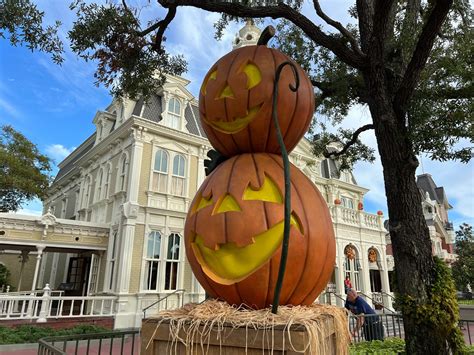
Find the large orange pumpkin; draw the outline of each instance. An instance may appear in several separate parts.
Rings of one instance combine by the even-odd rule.
[[[281,156],[264,153],[237,155],[218,166],[204,182],[194,198],[186,220],[185,233],[186,254],[195,275],[206,291],[213,297],[222,299],[231,304],[245,304],[253,308],[264,308],[272,303],[281,254],[281,242],[283,237],[284,213],[284,180]],[[311,304],[327,284],[333,270],[335,259],[335,239],[331,220],[326,203],[317,189],[307,177],[291,164],[292,206],[290,237],[287,266],[281,293],[280,304]]]
[[[213,147],[225,156],[231,156],[242,153],[251,152],[264,152],[280,154],[280,149],[276,137],[275,129],[272,121],[272,108],[273,88],[277,66],[286,61],[292,61],[296,66],[300,81],[299,89],[295,93],[289,89],[289,85],[295,85],[295,80],[291,67],[287,66],[283,69],[280,77],[277,110],[279,122],[287,151],[293,149],[308,129],[314,110],[314,92],[310,81],[301,67],[280,51],[260,45],[237,48],[220,59],[219,59],[206,75],[200,91],[199,104],[201,123]]]

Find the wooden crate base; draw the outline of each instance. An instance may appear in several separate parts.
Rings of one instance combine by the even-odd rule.
[[[165,321],[160,324],[161,318],[146,319],[142,325],[142,332],[141,336],[142,342],[141,355],[189,354],[196,355],[205,354],[209,355],[222,354],[230,355],[239,354],[258,355],[267,354],[317,354],[309,351],[303,352],[308,343],[308,334],[303,326],[294,325],[289,332],[280,325],[268,330],[257,330],[243,327],[234,329],[231,324],[225,324],[221,330],[212,329],[209,337],[202,340],[200,335],[195,336],[187,346],[180,342],[171,342],[169,322]],[[317,355],[336,354],[336,339],[333,324],[328,319],[327,324],[329,336],[323,340],[326,344],[326,353]],[[181,329],[179,334],[180,338],[186,339],[185,330]],[[200,331],[204,330],[200,327]]]

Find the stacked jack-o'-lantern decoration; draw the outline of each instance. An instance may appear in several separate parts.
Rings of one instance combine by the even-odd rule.
[[[196,277],[209,295],[236,305],[244,304],[253,308],[263,308],[272,304],[279,271],[284,225],[284,182],[283,164],[275,128],[272,123],[273,91],[277,66],[286,61],[292,61],[301,80],[295,92],[287,89],[296,80],[290,67],[282,69],[278,87],[280,92],[275,107],[286,149],[292,150],[308,129],[314,110],[314,95],[312,85],[303,70],[284,54],[265,45],[255,45],[236,49],[219,59],[206,75],[200,91],[199,104],[201,123],[213,147],[228,159],[219,165],[205,180],[194,198],[186,220],[185,233],[186,254]],[[311,304],[325,287],[332,273],[335,259],[335,242],[332,224],[326,203],[313,183],[295,166],[291,165],[291,211],[287,269],[281,285],[280,304],[297,305]]]

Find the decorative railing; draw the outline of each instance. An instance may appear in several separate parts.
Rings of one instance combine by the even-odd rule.
[[[383,223],[383,216],[368,213],[361,210],[357,210],[349,208],[344,207],[340,205],[334,205],[329,207],[331,216],[334,223],[338,223],[356,226],[361,228],[365,228],[379,230],[384,230]]]
[[[45,287],[41,295],[37,294],[25,295],[17,295],[13,296],[6,294],[0,296],[0,320],[23,319],[35,319],[39,322],[45,322],[49,318],[94,317],[114,316],[115,312],[115,304],[117,297],[113,296],[81,296],[77,297],[63,296],[52,296],[49,287]]]

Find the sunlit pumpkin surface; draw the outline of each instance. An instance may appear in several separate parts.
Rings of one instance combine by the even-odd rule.
[[[283,62],[290,60],[287,56],[277,50],[262,45],[241,47],[229,53],[217,61],[208,72],[201,86],[199,100],[200,116],[203,128],[212,145],[221,153],[228,156],[248,152],[262,152],[279,153],[279,148],[271,119],[272,109],[273,88],[276,68]],[[304,71],[295,62],[300,80],[300,86],[296,92],[289,91],[289,84],[295,85],[295,79],[290,67],[285,67],[282,72],[279,87],[279,98],[277,106],[277,112],[286,147],[289,151],[297,144],[307,130],[314,111],[314,96],[313,87]]]
[[[255,308],[265,307],[271,303],[274,285],[278,272],[284,223],[284,185],[282,164],[280,156],[263,153],[239,155],[224,162],[205,180],[192,203],[186,222],[185,231],[186,252],[192,268],[197,278],[209,294],[235,304],[244,303]],[[296,304],[310,304],[325,286],[332,272],[335,258],[335,241],[328,209],[317,189],[305,175],[292,165],[292,206],[288,266],[283,285],[281,303]]]

